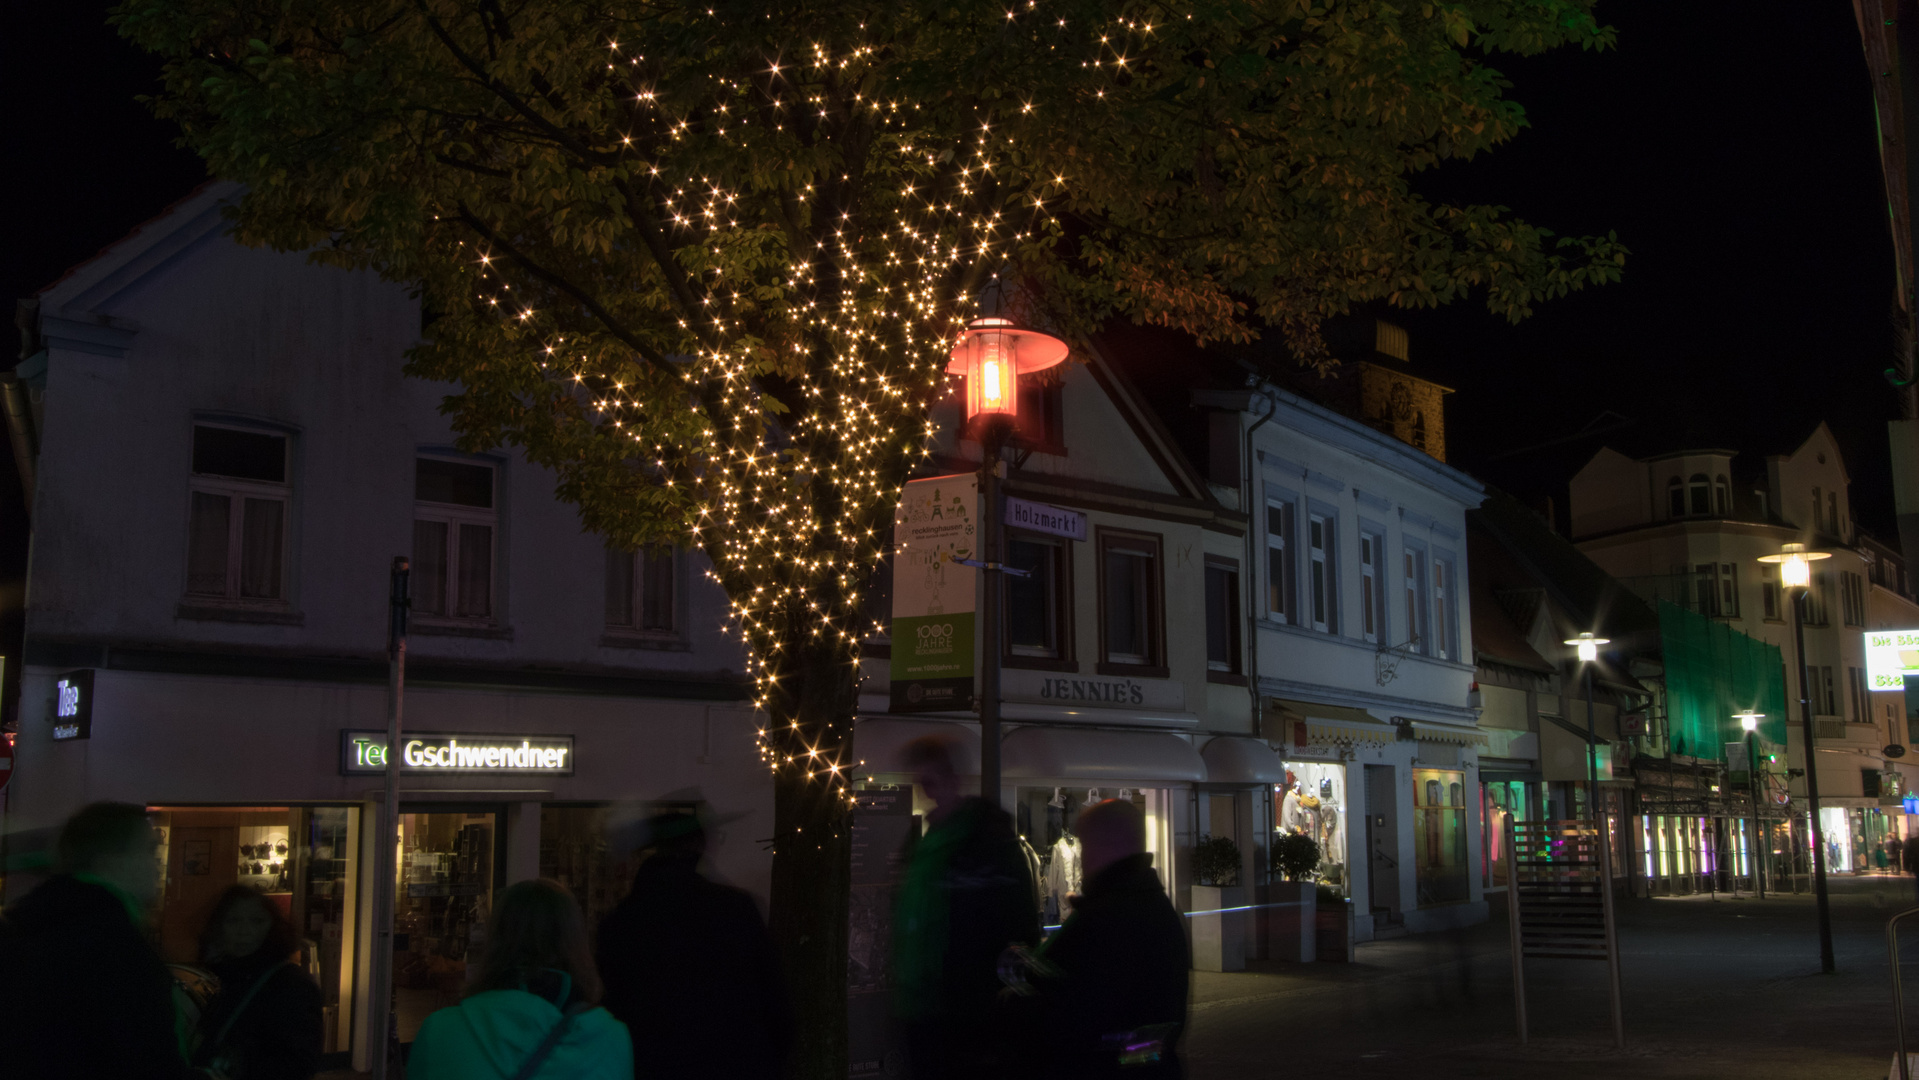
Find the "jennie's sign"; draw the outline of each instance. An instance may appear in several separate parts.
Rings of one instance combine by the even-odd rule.
[[[1002,693],[1006,699],[1062,706],[1125,709],[1179,710],[1184,708],[1184,685],[1176,680],[1058,674],[1009,668],[1002,673]]]
[[[489,734],[411,733],[402,731],[398,759],[400,774],[572,775],[574,770],[574,741],[572,736],[521,736]],[[341,731],[342,775],[384,773],[388,759],[385,731]]]

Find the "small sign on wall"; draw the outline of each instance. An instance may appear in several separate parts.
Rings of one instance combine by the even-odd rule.
[[[95,673],[91,668],[63,673],[56,680],[52,716],[53,738],[56,742],[90,738],[91,714]]]

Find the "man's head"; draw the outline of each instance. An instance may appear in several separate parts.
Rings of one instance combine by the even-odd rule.
[[[1142,813],[1132,802],[1109,798],[1094,804],[1083,810],[1077,818],[1075,830],[1081,842],[1083,875],[1090,879],[1112,864],[1145,851],[1145,822]]]
[[[957,808],[961,800],[960,786],[954,759],[956,750],[952,738],[936,735],[927,735],[913,740],[904,747],[902,753],[905,766],[936,806],[932,816],[937,822]]]
[[[655,815],[647,821],[648,845],[660,854],[679,858],[697,860],[704,856],[707,845],[707,836],[700,814],[696,812],[675,811]]]
[[[84,807],[67,820],[60,831],[55,846],[56,863],[61,871],[94,875],[128,892],[144,903],[151,903],[158,893],[159,877],[154,857],[157,837],[143,807],[117,802],[97,802]]]

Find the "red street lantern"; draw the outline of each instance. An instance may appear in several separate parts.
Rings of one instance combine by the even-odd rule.
[[[1057,337],[1018,326],[1006,318],[984,317],[971,321],[951,353],[948,373],[963,374],[967,380],[967,419],[982,416],[1005,416],[1009,422],[1017,418],[1018,407],[1017,375],[1048,369],[1062,362],[1068,354],[1068,345]]]

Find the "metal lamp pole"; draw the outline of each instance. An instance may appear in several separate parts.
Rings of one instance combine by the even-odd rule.
[[[1816,740],[1803,635],[1802,607],[1810,585],[1802,585],[1795,592],[1792,605],[1793,629],[1798,668],[1802,726],[1805,749],[1805,776],[1810,818],[1810,829],[1814,848],[1813,875],[1822,972],[1833,973],[1835,969],[1825,861],[1826,853],[1822,826],[1816,763]]]
[[[1009,416],[987,414],[980,416],[978,436],[982,447],[981,483],[983,514],[980,526],[982,572],[984,589],[981,611],[983,621],[982,638],[980,719],[981,727],[981,796],[997,807],[1001,802],[1001,749],[1000,745],[1001,675],[1001,545],[1000,479],[1001,449],[1013,423]]]
[[[390,573],[389,618],[389,710],[384,760],[384,788],[375,843],[374,874],[374,945],[370,975],[369,1032],[372,1080],[383,1080],[398,1075],[397,1031],[392,1014],[393,994],[393,929],[397,868],[395,864],[399,818],[397,806],[398,748],[403,704],[410,566],[408,557],[395,556]]]
[[[1589,820],[1598,820],[1600,812],[1597,797],[1597,763],[1595,749],[1597,743],[1594,714],[1594,678],[1593,667],[1598,657],[1598,646],[1610,643],[1610,639],[1598,637],[1588,630],[1570,639],[1565,639],[1562,643],[1576,648],[1578,658],[1585,670],[1586,679],[1588,779],[1587,784],[1588,816]]]
[[[1752,801],[1752,828],[1749,840],[1749,853],[1754,859],[1752,873],[1755,891],[1759,899],[1764,900],[1763,861],[1765,845],[1760,843],[1761,818],[1758,776],[1757,733],[1758,721],[1764,718],[1764,714],[1748,711],[1736,715],[1746,736],[1749,762],[1749,795]]]

